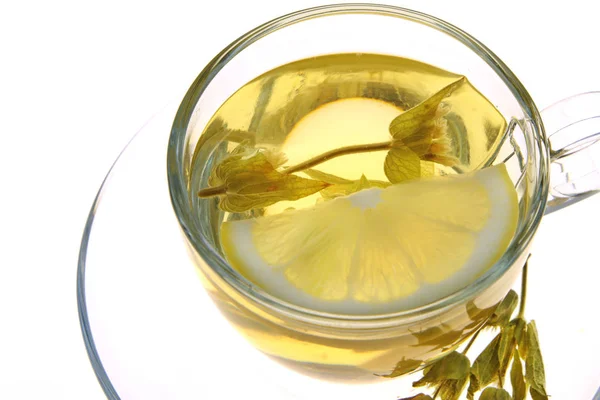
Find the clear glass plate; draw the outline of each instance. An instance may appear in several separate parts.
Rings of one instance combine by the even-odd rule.
[[[166,149],[176,106],[172,106],[153,118],[134,138],[124,150],[109,172],[92,207],[82,240],[77,281],[80,318],[84,339],[94,369],[108,399],[299,399],[389,400],[418,393],[410,387],[418,375],[367,385],[347,385],[315,380],[287,369],[256,350],[239,335],[220,314],[203,289],[193,264],[188,258],[179,227],[170,203],[166,173]],[[600,222],[600,195],[545,218],[534,247],[530,270],[527,317],[536,319],[546,365],[548,389],[553,399],[600,399],[600,393],[594,395],[600,383],[600,352],[596,344],[599,337],[597,279],[586,279],[590,271],[598,268],[596,229],[574,229],[572,224],[584,215],[589,227],[597,227]],[[486,344],[484,339],[478,341],[469,354],[473,356]],[[569,263],[574,253],[586,262]],[[556,235],[567,227],[571,227],[568,235]]]

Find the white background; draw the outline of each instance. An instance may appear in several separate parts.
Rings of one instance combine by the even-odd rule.
[[[77,316],[75,278],[79,243],[87,214],[100,182],[120,150],[145,121],[170,101],[179,99],[200,70],[225,45],[254,26],[286,12],[320,4],[316,1],[180,1],[3,1],[0,8],[0,399],[104,399],[85,353]],[[571,94],[600,89],[598,39],[600,35],[597,10],[592,1],[545,2],[519,1],[391,1],[387,3],[421,10],[451,22],[475,36],[502,58],[522,81],[540,108]],[[593,199],[551,218],[552,230],[541,228],[537,251],[547,268],[564,268],[566,263],[589,263],[591,279],[598,282],[597,257],[585,246],[598,246],[591,235],[597,228],[600,201]],[[589,298],[597,304],[597,294]]]

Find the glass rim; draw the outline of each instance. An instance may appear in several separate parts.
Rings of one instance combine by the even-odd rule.
[[[474,37],[445,21],[421,12],[395,6],[357,3],[319,6],[298,11],[276,18],[253,29],[232,42],[210,61],[194,81],[181,102],[172,126],[167,153],[167,174],[171,202],[182,231],[194,249],[211,269],[241,296],[277,312],[301,321],[322,325],[339,327],[341,322],[353,322],[352,328],[359,324],[362,328],[388,326],[404,320],[431,314],[471,299],[498,280],[520,257],[531,241],[544,213],[548,194],[548,168],[549,158],[544,129],[540,114],[527,91],[511,70],[492,52]],[[533,136],[538,140],[530,141],[540,156],[538,172],[540,183],[533,188],[532,205],[527,218],[500,259],[473,283],[445,297],[421,306],[391,313],[365,315],[343,314],[323,312],[298,306],[275,297],[253,284],[230,266],[227,262],[200,233],[190,229],[192,218],[185,167],[183,160],[188,125],[197,102],[214,77],[232,58],[255,42],[273,32],[307,20],[343,14],[373,14],[398,18],[421,24],[451,36],[477,54],[503,81],[518,102],[527,118],[532,121]]]

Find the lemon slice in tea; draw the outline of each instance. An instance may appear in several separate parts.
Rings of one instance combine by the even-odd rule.
[[[296,305],[322,311],[349,314],[369,314],[397,311],[423,305],[448,295],[472,282],[495,263],[507,248],[516,230],[518,214],[517,194],[503,164],[467,174],[415,180],[381,189],[373,188],[317,204],[312,207],[242,221],[224,222],[221,231],[222,246],[227,259],[240,273],[272,295]]]

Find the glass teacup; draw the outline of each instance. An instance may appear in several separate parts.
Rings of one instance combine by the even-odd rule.
[[[517,279],[528,255],[532,239],[543,215],[582,199],[598,190],[600,179],[593,162],[597,138],[589,132],[596,132],[594,106],[600,103],[600,94],[591,93],[568,99],[546,110],[542,118],[524,87],[500,59],[474,38],[450,24],[425,14],[389,6],[363,5],[335,5],[309,9],[281,17],[252,30],[231,44],[212,60],[194,82],[181,104],[172,128],[168,153],[168,176],[172,202],[189,249],[204,285],[223,314],[253,346],[291,368],[327,379],[346,380],[372,380],[385,375],[411,372],[453,349],[480,328]],[[224,101],[247,82],[278,66],[306,58],[335,53],[371,53],[395,55],[420,61],[465,76],[493,104],[509,123],[502,142],[488,164],[505,162],[518,194],[520,216],[516,233],[510,245],[495,265],[468,286],[438,300],[413,309],[378,315],[347,315],[327,313],[300,307],[276,298],[241,275],[224,259],[219,246],[219,226],[223,218],[213,201],[197,199],[197,189],[206,184],[210,170],[223,154],[215,151],[223,140],[203,134],[210,119]],[[202,177],[199,181],[191,180],[192,175]],[[403,37],[410,37],[411,41],[398,41]],[[545,131],[556,132],[548,138]]]

